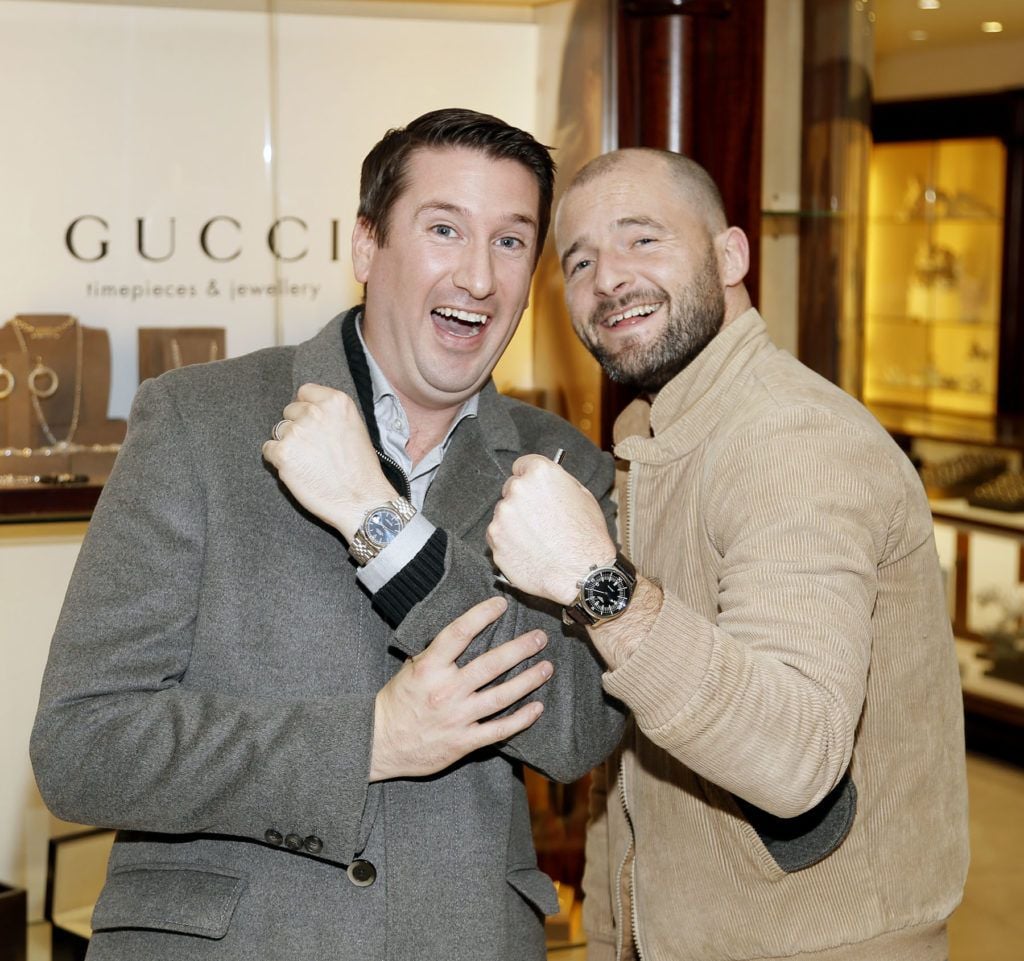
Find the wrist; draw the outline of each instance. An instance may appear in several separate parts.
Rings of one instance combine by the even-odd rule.
[[[616,547],[610,542],[603,546],[597,546],[579,554],[572,564],[564,569],[564,576],[555,587],[559,595],[551,598],[564,607],[576,601],[583,583],[591,572],[598,568],[608,566],[615,562],[617,554]]]
[[[395,500],[400,496],[391,485],[386,484],[367,493],[360,494],[357,499],[339,507],[334,526],[349,544],[362,526],[368,514],[373,510]]]

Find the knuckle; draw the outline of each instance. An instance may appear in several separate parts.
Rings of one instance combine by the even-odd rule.
[[[434,688],[427,692],[426,699],[426,704],[431,711],[439,712],[444,710],[447,706],[449,702],[449,696],[447,691],[438,688]]]

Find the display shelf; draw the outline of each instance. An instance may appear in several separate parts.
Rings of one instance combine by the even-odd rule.
[[[967,320],[962,318],[924,317],[902,314],[868,313],[868,322],[879,322],[896,324],[911,325],[917,327],[937,327],[963,330],[980,329],[993,332],[998,330],[998,322],[985,320]]]
[[[1003,220],[997,215],[953,217],[936,215],[931,217],[927,216],[901,217],[896,215],[876,216],[867,218],[869,224],[880,226],[933,226],[947,224],[959,226],[970,225],[1002,227]]]
[[[89,520],[103,488],[101,484],[85,484],[76,486],[56,485],[40,485],[29,487],[7,488],[0,490],[0,523],[82,520]]]
[[[978,531],[1019,537],[1024,542],[1024,512],[1008,512],[976,507],[969,504],[966,498],[944,499],[929,498],[934,520],[947,522]]]
[[[1024,451],[1024,415],[1008,414],[979,417],[948,413],[869,401],[865,404],[890,433],[900,438],[919,438],[957,443],[985,445]]]

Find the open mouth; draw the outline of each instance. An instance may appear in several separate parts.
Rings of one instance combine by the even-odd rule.
[[[445,332],[457,337],[466,338],[471,338],[479,335],[485,327],[489,318],[486,314],[449,307],[440,307],[432,309],[431,313],[436,325]]]
[[[632,306],[626,310],[607,315],[601,322],[601,326],[608,328],[615,328],[621,325],[630,326],[649,316],[657,311],[663,305],[659,302]]]

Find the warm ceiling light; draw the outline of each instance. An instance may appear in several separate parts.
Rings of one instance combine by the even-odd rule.
[[[920,10],[935,10],[940,9],[941,5],[940,0],[917,0],[917,5]]]
[[[925,41],[928,37],[927,31],[923,30],[913,30],[909,32],[909,38],[914,41]]]
[[[988,33],[1000,33],[1003,29],[1002,23],[998,21],[986,21],[981,24],[981,31]]]

